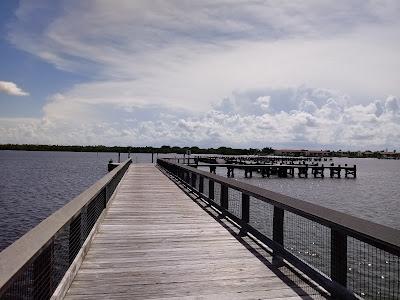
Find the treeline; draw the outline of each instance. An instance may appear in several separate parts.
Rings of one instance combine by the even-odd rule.
[[[125,147],[115,146],[110,147],[102,145],[90,146],[82,146],[74,145],[70,146],[60,145],[44,145],[22,144],[0,144],[0,150],[13,150],[36,151],[56,151],[79,152],[92,152],[137,153],[170,153],[185,154],[189,149],[192,154],[211,154],[234,155],[243,155],[266,154],[271,154],[275,151],[270,147],[266,147],[262,149],[251,148],[247,149],[225,147],[213,148],[201,148],[196,146],[192,147],[182,147],[165,145],[160,147],[152,147],[148,146],[142,147],[133,147],[129,146]]]

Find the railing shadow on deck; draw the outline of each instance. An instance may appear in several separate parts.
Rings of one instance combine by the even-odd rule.
[[[203,171],[165,159],[158,159],[157,164],[207,201],[221,212],[222,216],[227,217],[240,226],[242,231],[250,234],[273,250],[273,255],[278,259],[284,259],[329,292],[333,298],[342,299],[400,299],[400,231],[392,228],[377,224],[343,213],[304,201],[269,191],[258,187]]]
[[[279,278],[301,297],[309,300],[311,295],[313,299],[331,299],[330,295],[322,288],[313,282],[292,266],[281,259],[274,256],[272,250],[267,247],[258,240],[245,232],[234,222],[225,216],[218,208],[213,206],[206,198],[184,182],[161,167],[160,170],[174,182],[189,197],[235,238],[240,243],[251,253]]]
[[[0,253],[0,299],[49,299],[61,281],[64,275],[74,260],[102,212],[106,208],[107,204],[130,164],[132,159],[128,159],[57,211],[44,220],[31,230]]]

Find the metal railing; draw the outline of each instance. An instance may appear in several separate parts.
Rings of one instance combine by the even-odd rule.
[[[335,299],[400,299],[400,231],[311,203],[266,190],[246,183],[223,177],[164,159],[158,159],[157,164],[207,201],[240,226],[243,231],[247,232],[271,248],[276,256],[283,258],[329,292]]]
[[[78,253],[116,188],[131,163],[129,159],[110,172],[78,196],[43,221],[0,253],[0,299],[49,299],[55,290]]]

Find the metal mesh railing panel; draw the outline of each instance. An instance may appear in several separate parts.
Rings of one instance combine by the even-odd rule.
[[[364,299],[399,299],[400,291],[400,262],[399,257],[354,238],[348,236],[347,241],[348,246],[347,251],[347,264],[348,268],[347,272],[348,284],[349,288]]]
[[[284,224],[284,248],[308,264],[322,272],[329,277],[331,273],[330,266],[331,257],[330,252],[331,233],[329,228],[290,212],[285,211]]]
[[[293,263],[308,276],[320,284],[334,297],[344,291],[339,285],[353,291],[362,298],[369,299],[399,299],[400,291],[400,276],[399,247],[397,243],[384,242],[378,237],[371,236],[371,243],[365,242],[365,233],[347,226],[344,222],[333,223],[329,217],[330,212],[321,210],[316,217],[296,205],[289,210],[290,205],[280,199],[279,195],[275,198],[269,200],[265,194],[248,186],[243,197],[235,188],[235,182],[221,179],[224,186],[222,190],[223,198],[223,204],[221,204],[221,185],[211,179],[204,175],[204,185],[203,194],[241,220],[245,223],[238,222],[243,226],[248,221],[249,225],[268,239],[276,242],[270,244],[274,252],[288,254],[284,258]],[[209,180],[213,182],[211,195],[209,195]],[[324,219],[324,226],[316,221]],[[255,195],[260,194],[260,199],[248,195]],[[390,253],[381,249],[389,249]],[[389,231],[385,234],[395,234]],[[285,250],[281,252],[282,244]],[[241,190],[246,187],[238,186]],[[165,166],[169,163],[162,162]],[[330,277],[332,281],[328,284]],[[352,220],[352,216],[347,217]],[[360,241],[357,237],[364,241]]]
[[[126,166],[125,168],[119,171],[116,175],[110,182],[107,186],[106,202],[107,201],[108,203],[108,201],[111,197],[122,178],[127,168]]]
[[[242,216],[242,211],[241,213],[242,205],[242,194],[241,192],[231,188],[228,188],[228,211],[238,218],[241,218]]]
[[[209,195],[209,180],[208,178],[204,178],[204,186],[203,193],[208,199]]]
[[[199,191],[200,175],[197,175],[195,179],[195,183],[194,187],[196,191]]]
[[[20,271],[18,275],[9,282],[7,287],[0,296],[1,299],[21,299],[25,300],[36,299],[49,299],[57,287],[61,280],[81,248],[88,235],[104,209],[107,201],[114,191],[130,164],[126,164],[103,189],[99,193],[99,194],[80,210],[78,215],[67,223],[52,237],[51,241],[34,256]]]
[[[90,233],[98,218],[102,212],[105,207],[105,197],[104,188],[103,191],[98,194],[89,204],[87,210],[87,226],[86,230]]]
[[[221,194],[221,184],[220,184],[216,182],[214,182],[214,201],[213,199],[214,203],[215,203],[219,205],[221,204],[221,198],[220,200]]]
[[[69,227],[69,263],[72,263],[80,249],[81,245],[81,223],[82,225],[81,219],[81,215],[83,214],[79,214],[70,224]]]
[[[69,249],[70,242],[69,237],[71,236],[70,231],[70,226],[64,226],[64,228],[59,231],[54,239],[54,243],[53,250],[54,248],[53,272],[52,277],[53,284],[56,288],[61,281],[65,273],[72,262],[69,252],[70,248]]]
[[[8,300],[20,299],[21,300],[28,300],[32,299],[33,291],[33,265],[29,263],[24,269],[13,281],[3,295],[1,295],[1,299]]]
[[[251,226],[266,236],[267,238],[272,239],[273,221],[273,206],[265,202],[253,197],[250,197],[249,220],[249,225]]]
[[[33,299],[49,299],[55,289],[55,288],[51,279],[52,278],[53,260],[54,260],[53,243],[50,243],[35,260],[33,264],[34,282],[33,281],[34,286],[33,291]]]

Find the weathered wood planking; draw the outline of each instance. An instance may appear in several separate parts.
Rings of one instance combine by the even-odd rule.
[[[245,299],[309,299],[305,292],[300,288],[286,284],[239,242],[222,226],[211,217],[156,168],[152,165],[132,165],[122,181],[115,198],[108,209],[105,218],[94,238],[82,265],[67,294],[66,299]]]

